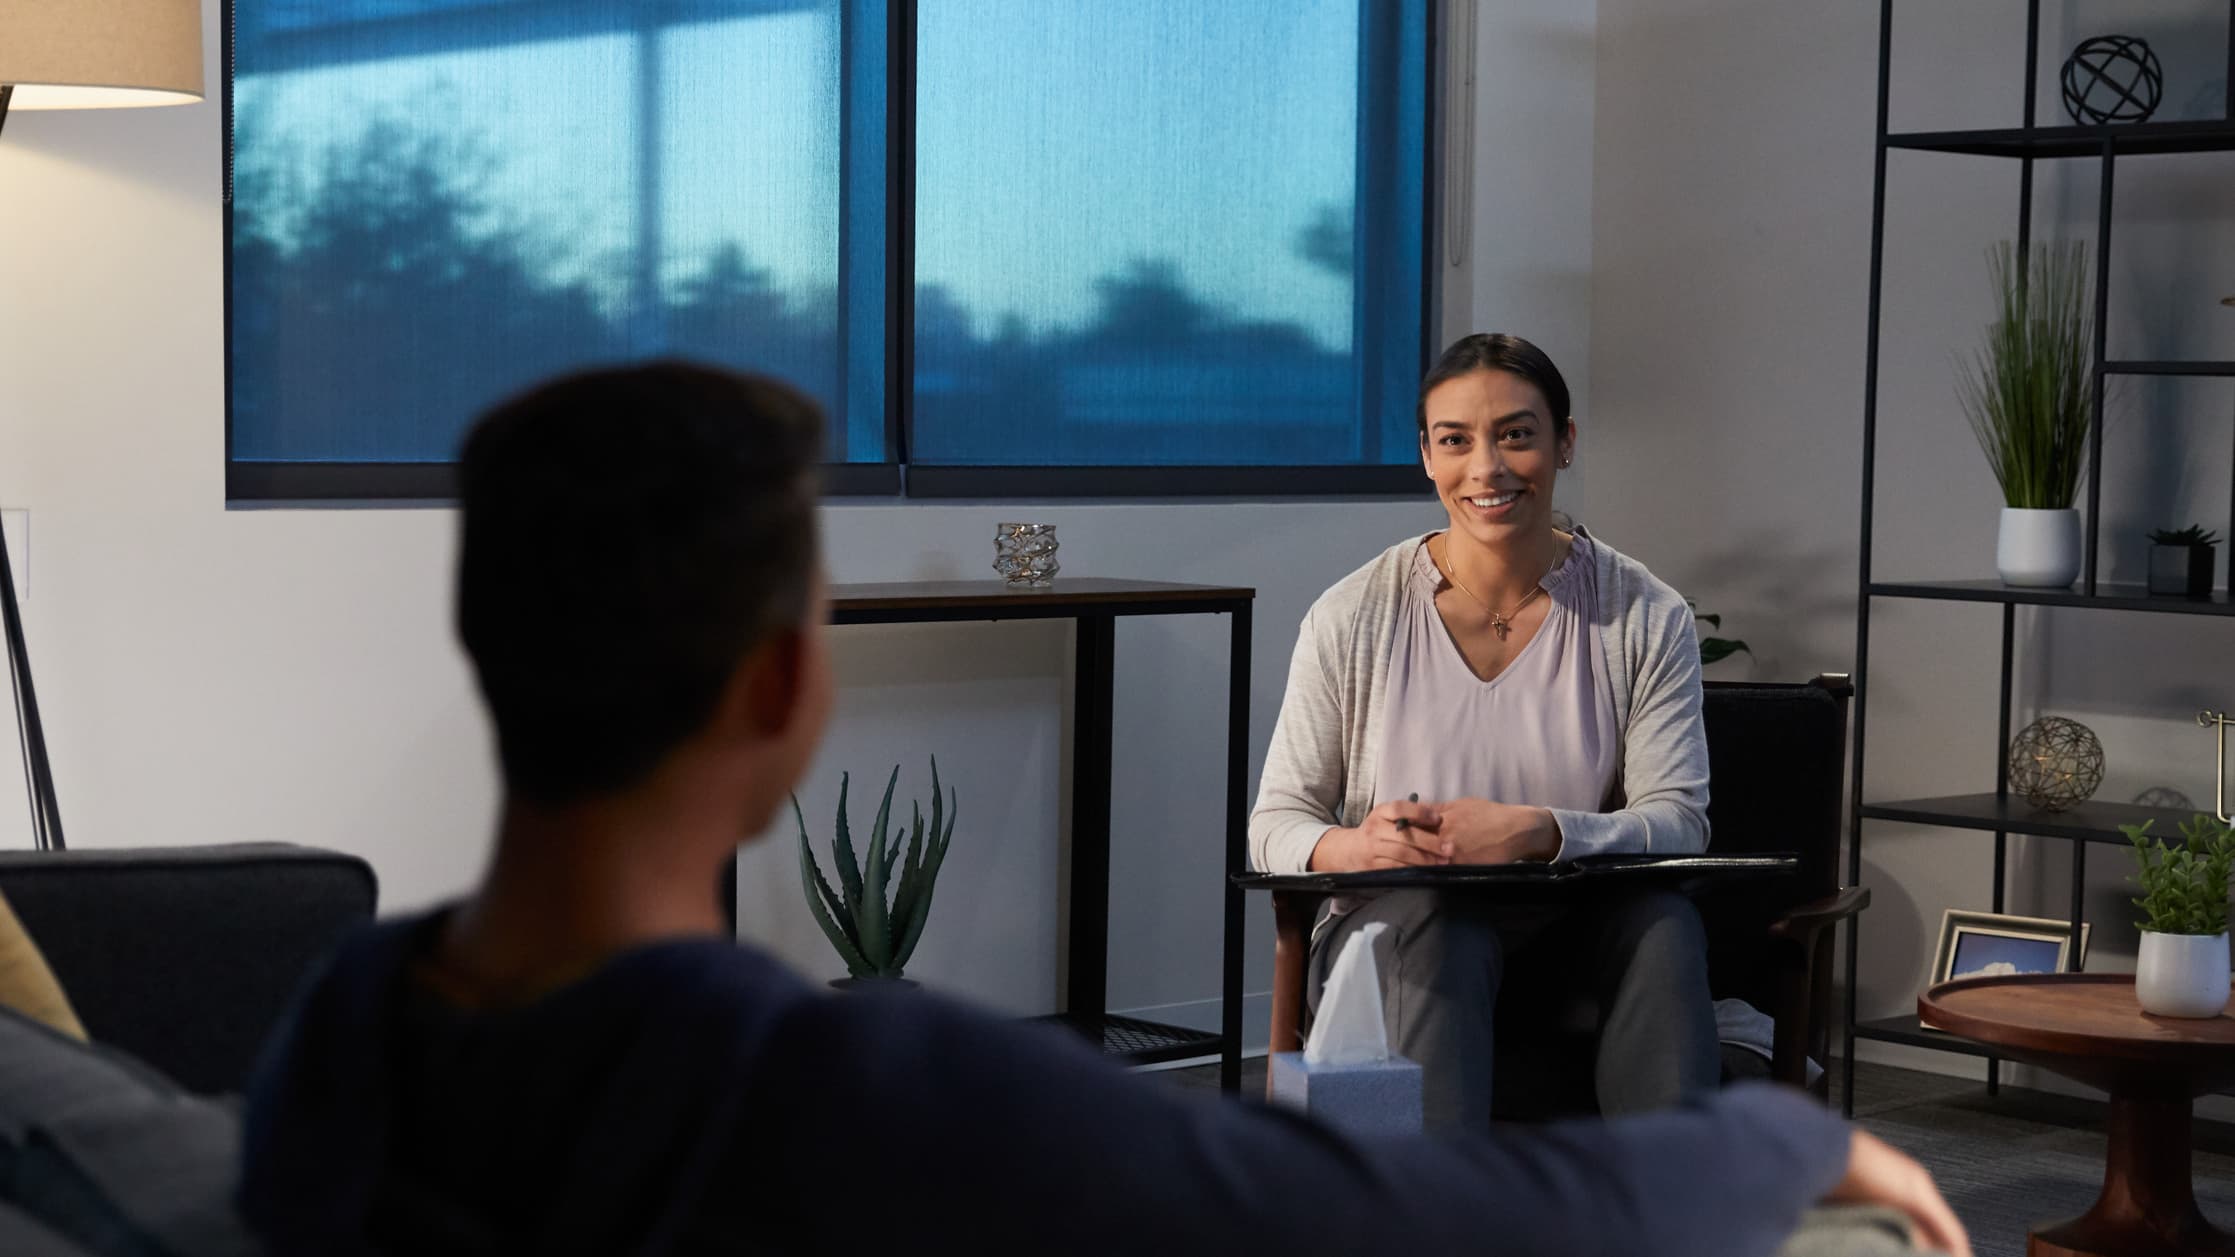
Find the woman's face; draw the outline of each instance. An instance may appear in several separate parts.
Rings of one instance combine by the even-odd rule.
[[[1424,466],[1450,516],[1451,529],[1483,544],[1495,546],[1550,529],[1555,473],[1573,455],[1574,431],[1559,437],[1559,423],[1539,390],[1517,374],[1486,369],[1452,379],[1435,387],[1425,398]]]

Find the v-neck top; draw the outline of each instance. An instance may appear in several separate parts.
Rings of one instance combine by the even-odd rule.
[[[1390,703],[1379,756],[1377,792],[1386,800],[1413,794],[1430,803],[1465,798],[1574,811],[1606,811],[1614,807],[1622,741],[1603,658],[1593,632],[1598,616],[1597,568],[1589,536],[1578,533],[1567,557],[1540,581],[1549,605],[1541,627],[1496,677],[1484,682],[1470,667],[1434,604],[1444,578],[1422,544],[1404,583],[1388,672]]]

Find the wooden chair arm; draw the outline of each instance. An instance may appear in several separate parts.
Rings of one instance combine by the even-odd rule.
[[[1868,887],[1854,886],[1841,889],[1831,896],[1792,908],[1779,916],[1769,927],[1771,937],[1788,939],[1807,947],[1826,928],[1855,915],[1868,906],[1872,895]]]

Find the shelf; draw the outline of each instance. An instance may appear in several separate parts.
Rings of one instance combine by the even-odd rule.
[[[1122,1016],[1061,1013],[1033,1019],[1067,1027],[1098,1044],[1105,1055],[1133,1065],[1145,1065],[1220,1054],[1224,1041],[1220,1034]]]
[[[1854,1028],[1855,1038],[1860,1039],[1896,1043],[1982,1057],[1995,1055],[1982,1045],[1945,1032],[1923,1028],[1915,1015],[1910,1015],[1857,1023]]]
[[[2224,377],[2235,376],[2235,361],[2107,360],[2103,364],[2103,373],[2107,375],[2139,375],[2205,377]]]
[[[1885,597],[2088,608],[2093,609],[2199,615],[2235,615],[2235,602],[2226,591],[2217,591],[2205,600],[2148,594],[2144,585],[2101,582],[2095,595],[2084,594],[2076,587],[2042,589],[2009,587],[1996,580],[1873,583],[1867,589],[1872,597]]]
[[[1866,803],[1860,810],[1863,818],[1963,829],[2003,832],[2123,845],[2128,842],[2117,826],[2154,820],[2153,835],[2175,836],[2179,825],[2196,814],[2196,809],[2169,809],[2091,800],[2057,813],[2037,809],[2018,796],[1999,798],[1991,793]]]
[[[2061,158],[2101,155],[2106,138],[2119,156],[2235,151],[2235,121],[2207,120],[2092,127],[2076,126],[1892,133],[1884,138],[1888,148],[2005,157]]]

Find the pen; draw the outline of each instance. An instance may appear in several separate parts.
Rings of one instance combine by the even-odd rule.
[[[1395,827],[1400,833],[1409,829],[1409,823],[1407,819],[1400,817],[1395,821]],[[1419,799],[1418,792],[1408,793],[1408,802],[1417,803]]]

